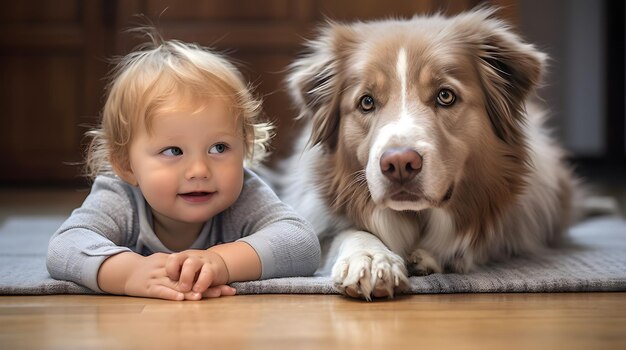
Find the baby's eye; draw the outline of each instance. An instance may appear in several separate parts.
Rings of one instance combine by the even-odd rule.
[[[166,156],[179,156],[183,154],[183,152],[181,148],[177,147],[169,147],[160,153]]]
[[[215,145],[210,148],[209,153],[215,154],[216,153],[224,153],[228,148],[227,144],[219,143]]]

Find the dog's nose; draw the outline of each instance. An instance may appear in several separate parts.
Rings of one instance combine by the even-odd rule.
[[[380,166],[381,170],[386,177],[395,182],[403,183],[408,181],[415,177],[422,170],[422,156],[415,150],[408,148],[395,148],[387,150],[383,153],[380,159]]]

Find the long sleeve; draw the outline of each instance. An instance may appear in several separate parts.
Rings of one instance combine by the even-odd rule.
[[[247,169],[244,189],[239,199],[224,215],[224,233],[230,234],[235,233],[242,236],[241,240],[251,245],[260,257],[262,268],[262,274],[261,279],[280,277],[303,276],[312,275],[319,266],[321,257],[320,245],[311,225],[289,206],[281,201],[268,186],[253,173]]]
[[[47,256],[47,267],[51,276],[56,279],[72,281],[85,286],[97,292],[102,292],[97,283],[97,275],[101,264],[110,256],[126,251],[132,251],[128,247],[136,237],[135,233],[137,226],[135,220],[132,198],[130,187],[118,179],[106,176],[99,176],[95,181],[89,194],[80,208],[73,211],[71,215],[54,234],[50,239]]]

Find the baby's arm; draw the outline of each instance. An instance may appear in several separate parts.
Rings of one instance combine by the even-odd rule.
[[[97,278],[98,270],[103,262],[109,257],[125,252],[130,252],[129,243],[129,237],[133,229],[133,216],[131,212],[130,196],[126,194],[121,181],[115,178],[102,176],[96,179],[89,194],[82,205],[74,211],[51,238],[49,243],[47,257],[47,268],[52,277],[59,280],[71,281],[87,287],[96,292],[102,292],[98,285]]]
[[[278,199],[274,192],[253,173],[247,170],[242,194],[236,203],[225,213],[222,222],[224,233],[235,233],[240,236],[231,238],[239,243],[246,243],[255,251],[261,262],[261,270],[260,279],[312,275],[319,266],[321,253],[319,242],[310,224],[307,222],[290,207]]]

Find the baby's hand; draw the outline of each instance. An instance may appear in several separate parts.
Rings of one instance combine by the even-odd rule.
[[[226,285],[229,280],[229,274],[225,262],[219,254],[208,250],[187,250],[182,252],[170,254],[166,263],[166,273],[171,280],[178,282],[178,290],[186,295],[186,298],[195,299],[199,299],[203,297],[217,297],[225,295],[234,295],[236,290]]]

